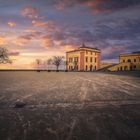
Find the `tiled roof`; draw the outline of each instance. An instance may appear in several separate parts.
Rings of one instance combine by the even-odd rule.
[[[84,46],[86,45],[84,43],[82,46],[77,49],[71,51],[65,52],[67,53],[79,51],[82,49],[90,49],[98,51],[100,51],[100,49],[91,47]]]

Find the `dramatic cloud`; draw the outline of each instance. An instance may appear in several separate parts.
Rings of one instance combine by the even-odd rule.
[[[54,44],[53,39],[49,36],[44,36],[42,39],[42,43],[43,47],[48,48],[53,48],[54,46]]]
[[[90,7],[92,11],[96,13],[101,12],[109,12],[120,9],[135,5],[140,3],[140,1],[138,0],[61,0],[57,3],[59,4],[56,4],[56,7],[61,10],[62,9],[64,9],[66,7],[72,7],[76,5],[85,5],[89,7],[89,9]]]
[[[119,54],[125,51],[126,48],[127,50],[127,46],[114,46],[112,47],[107,47],[103,49],[102,50],[102,58],[105,59],[112,59],[119,56]]]
[[[17,66],[22,65],[22,67],[29,63],[33,62],[37,58],[42,58],[46,59],[46,56],[50,57],[57,54],[65,56],[65,52],[78,48],[83,43],[91,47],[98,47],[102,52],[102,60],[117,59],[120,53],[124,53],[138,51],[140,50],[140,0],[24,0],[22,3],[18,0],[7,1],[3,1],[0,10],[0,45],[5,47],[10,51],[8,52],[13,52],[13,56],[15,59],[14,53],[19,52],[21,53],[16,59]],[[10,28],[6,27],[9,26]]]

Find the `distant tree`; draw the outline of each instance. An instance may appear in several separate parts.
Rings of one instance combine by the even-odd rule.
[[[44,70],[48,69],[47,68],[47,62],[48,64],[47,60],[44,60],[43,65]]]
[[[9,59],[8,50],[2,47],[0,47],[0,64],[12,63],[12,60]]]
[[[52,65],[53,63],[56,67],[57,72],[59,67],[63,61],[64,57],[62,56],[54,56],[52,60]]]
[[[48,70],[50,70],[50,66],[52,63],[52,59],[51,58],[47,60]]]
[[[41,71],[38,69],[40,68],[41,60],[42,59],[36,59],[37,69],[37,71]]]

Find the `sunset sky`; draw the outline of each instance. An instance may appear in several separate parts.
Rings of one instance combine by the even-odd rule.
[[[34,64],[35,59],[39,58],[45,60],[55,55],[61,55],[65,56],[65,52],[76,48],[80,46],[84,42],[87,46],[94,47],[98,47],[102,52],[102,61],[117,62],[118,56],[121,53],[131,52],[136,51],[140,51],[140,0],[0,0],[0,46],[7,48],[9,50],[9,54],[13,60],[13,64],[11,64],[4,66],[1,65],[0,67],[6,68],[10,67],[15,68],[32,68]]]

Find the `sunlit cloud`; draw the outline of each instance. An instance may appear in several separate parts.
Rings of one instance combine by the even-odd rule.
[[[31,39],[31,37],[27,36],[21,36],[17,37],[17,39],[15,40],[15,44],[19,46],[24,46],[30,43]]]
[[[68,44],[70,45],[65,45],[62,47],[60,48],[66,52],[67,51],[69,51],[77,49],[77,46],[76,46],[72,44]]]
[[[10,27],[15,27],[16,26],[16,22],[10,21],[8,23],[9,28]]]
[[[75,6],[78,5],[83,5],[89,7],[93,13],[108,12],[114,11],[120,9],[135,5],[140,3],[140,1],[138,0],[61,0],[57,2],[56,7],[59,10],[63,10],[68,7],[70,8]]]
[[[21,12],[24,17],[27,17],[33,19],[34,18],[38,18],[39,14],[39,9],[35,7],[29,6],[25,7],[24,7]]]
[[[54,47],[54,43],[52,38],[49,36],[44,36],[42,39],[42,46],[46,48],[53,48]]]
[[[24,32],[29,33],[36,33],[37,31],[37,30],[29,28],[25,30],[24,31]]]
[[[6,45],[7,44],[6,39],[4,36],[0,36],[0,45]]]
[[[102,60],[117,59],[120,53],[131,52],[140,50],[139,43],[140,45],[140,15],[139,17],[140,9],[140,0],[45,0],[36,0],[37,3],[34,4],[35,0],[26,0],[22,3],[18,2],[16,3],[6,0],[7,6],[0,9],[0,46],[5,47],[10,53],[10,57],[14,60],[12,65],[15,69],[15,67],[30,67],[29,63],[33,62],[37,58],[42,59],[46,59],[55,55],[61,55],[66,56],[65,51],[70,51],[76,49],[84,42],[87,46],[94,47],[98,47],[102,52]],[[17,0],[11,0],[14,1],[19,1]]]
[[[38,20],[33,20],[32,22],[33,26],[40,27],[45,27],[49,25],[47,24],[49,23]]]

